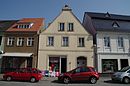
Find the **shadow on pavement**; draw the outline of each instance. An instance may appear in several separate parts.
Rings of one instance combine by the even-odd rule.
[[[104,83],[108,83],[115,84],[124,84],[122,83],[117,81],[107,80],[105,81],[104,82]]]
[[[85,83],[86,84],[91,84],[87,81],[80,81],[76,82],[71,82],[68,84],[81,84]],[[55,83],[65,84],[63,82],[56,80],[54,80],[50,82]]]

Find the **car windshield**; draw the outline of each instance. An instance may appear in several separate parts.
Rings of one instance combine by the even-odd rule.
[[[123,72],[127,71],[130,67],[130,66],[126,66],[128,67],[125,67],[118,71],[119,72]]]

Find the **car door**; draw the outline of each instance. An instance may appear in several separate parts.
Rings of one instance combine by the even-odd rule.
[[[20,76],[21,80],[29,80],[30,78],[30,74],[31,74],[30,70],[25,68],[26,69],[22,69],[22,73],[21,71]]]
[[[15,71],[14,73],[13,71],[12,77],[13,79],[18,80],[20,79],[19,75],[19,71]]]
[[[80,75],[82,78],[82,80],[88,80],[90,78],[91,74],[91,70],[87,67],[82,67],[81,70],[81,74]]]
[[[81,68],[80,67],[74,70],[73,71],[71,76],[73,81],[79,81],[83,79],[81,75]]]

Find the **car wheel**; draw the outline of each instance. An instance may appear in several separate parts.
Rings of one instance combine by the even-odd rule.
[[[90,79],[90,83],[93,84],[95,84],[97,82],[97,78],[95,77],[91,77]]]
[[[124,84],[125,83],[126,84],[130,83],[130,79],[126,77],[123,79]]]
[[[65,77],[63,80],[64,83],[66,84],[70,83],[70,78],[69,77]]]
[[[36,82],[36,78],[35,77],[31,77],[30,80],[30,82],[33,82],[31,83]]]
[[[6,79],[7,81],[11,81],[12,79],[12,77],[11,76],[7,76]]]

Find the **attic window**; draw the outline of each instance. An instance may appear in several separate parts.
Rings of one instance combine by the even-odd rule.
[[[115,20],[112,25],[112,27],[116,28],[120,26],[119,25]]]
[[[111,17],[109,13],[107,12],[105,15],[105,17],[109,18],[110,17]]]
[[[22,29],[31,28],[33,25],[33,23],[21,23],[20,25],[20,22],[17,26],[17,28],[24,28]]]

